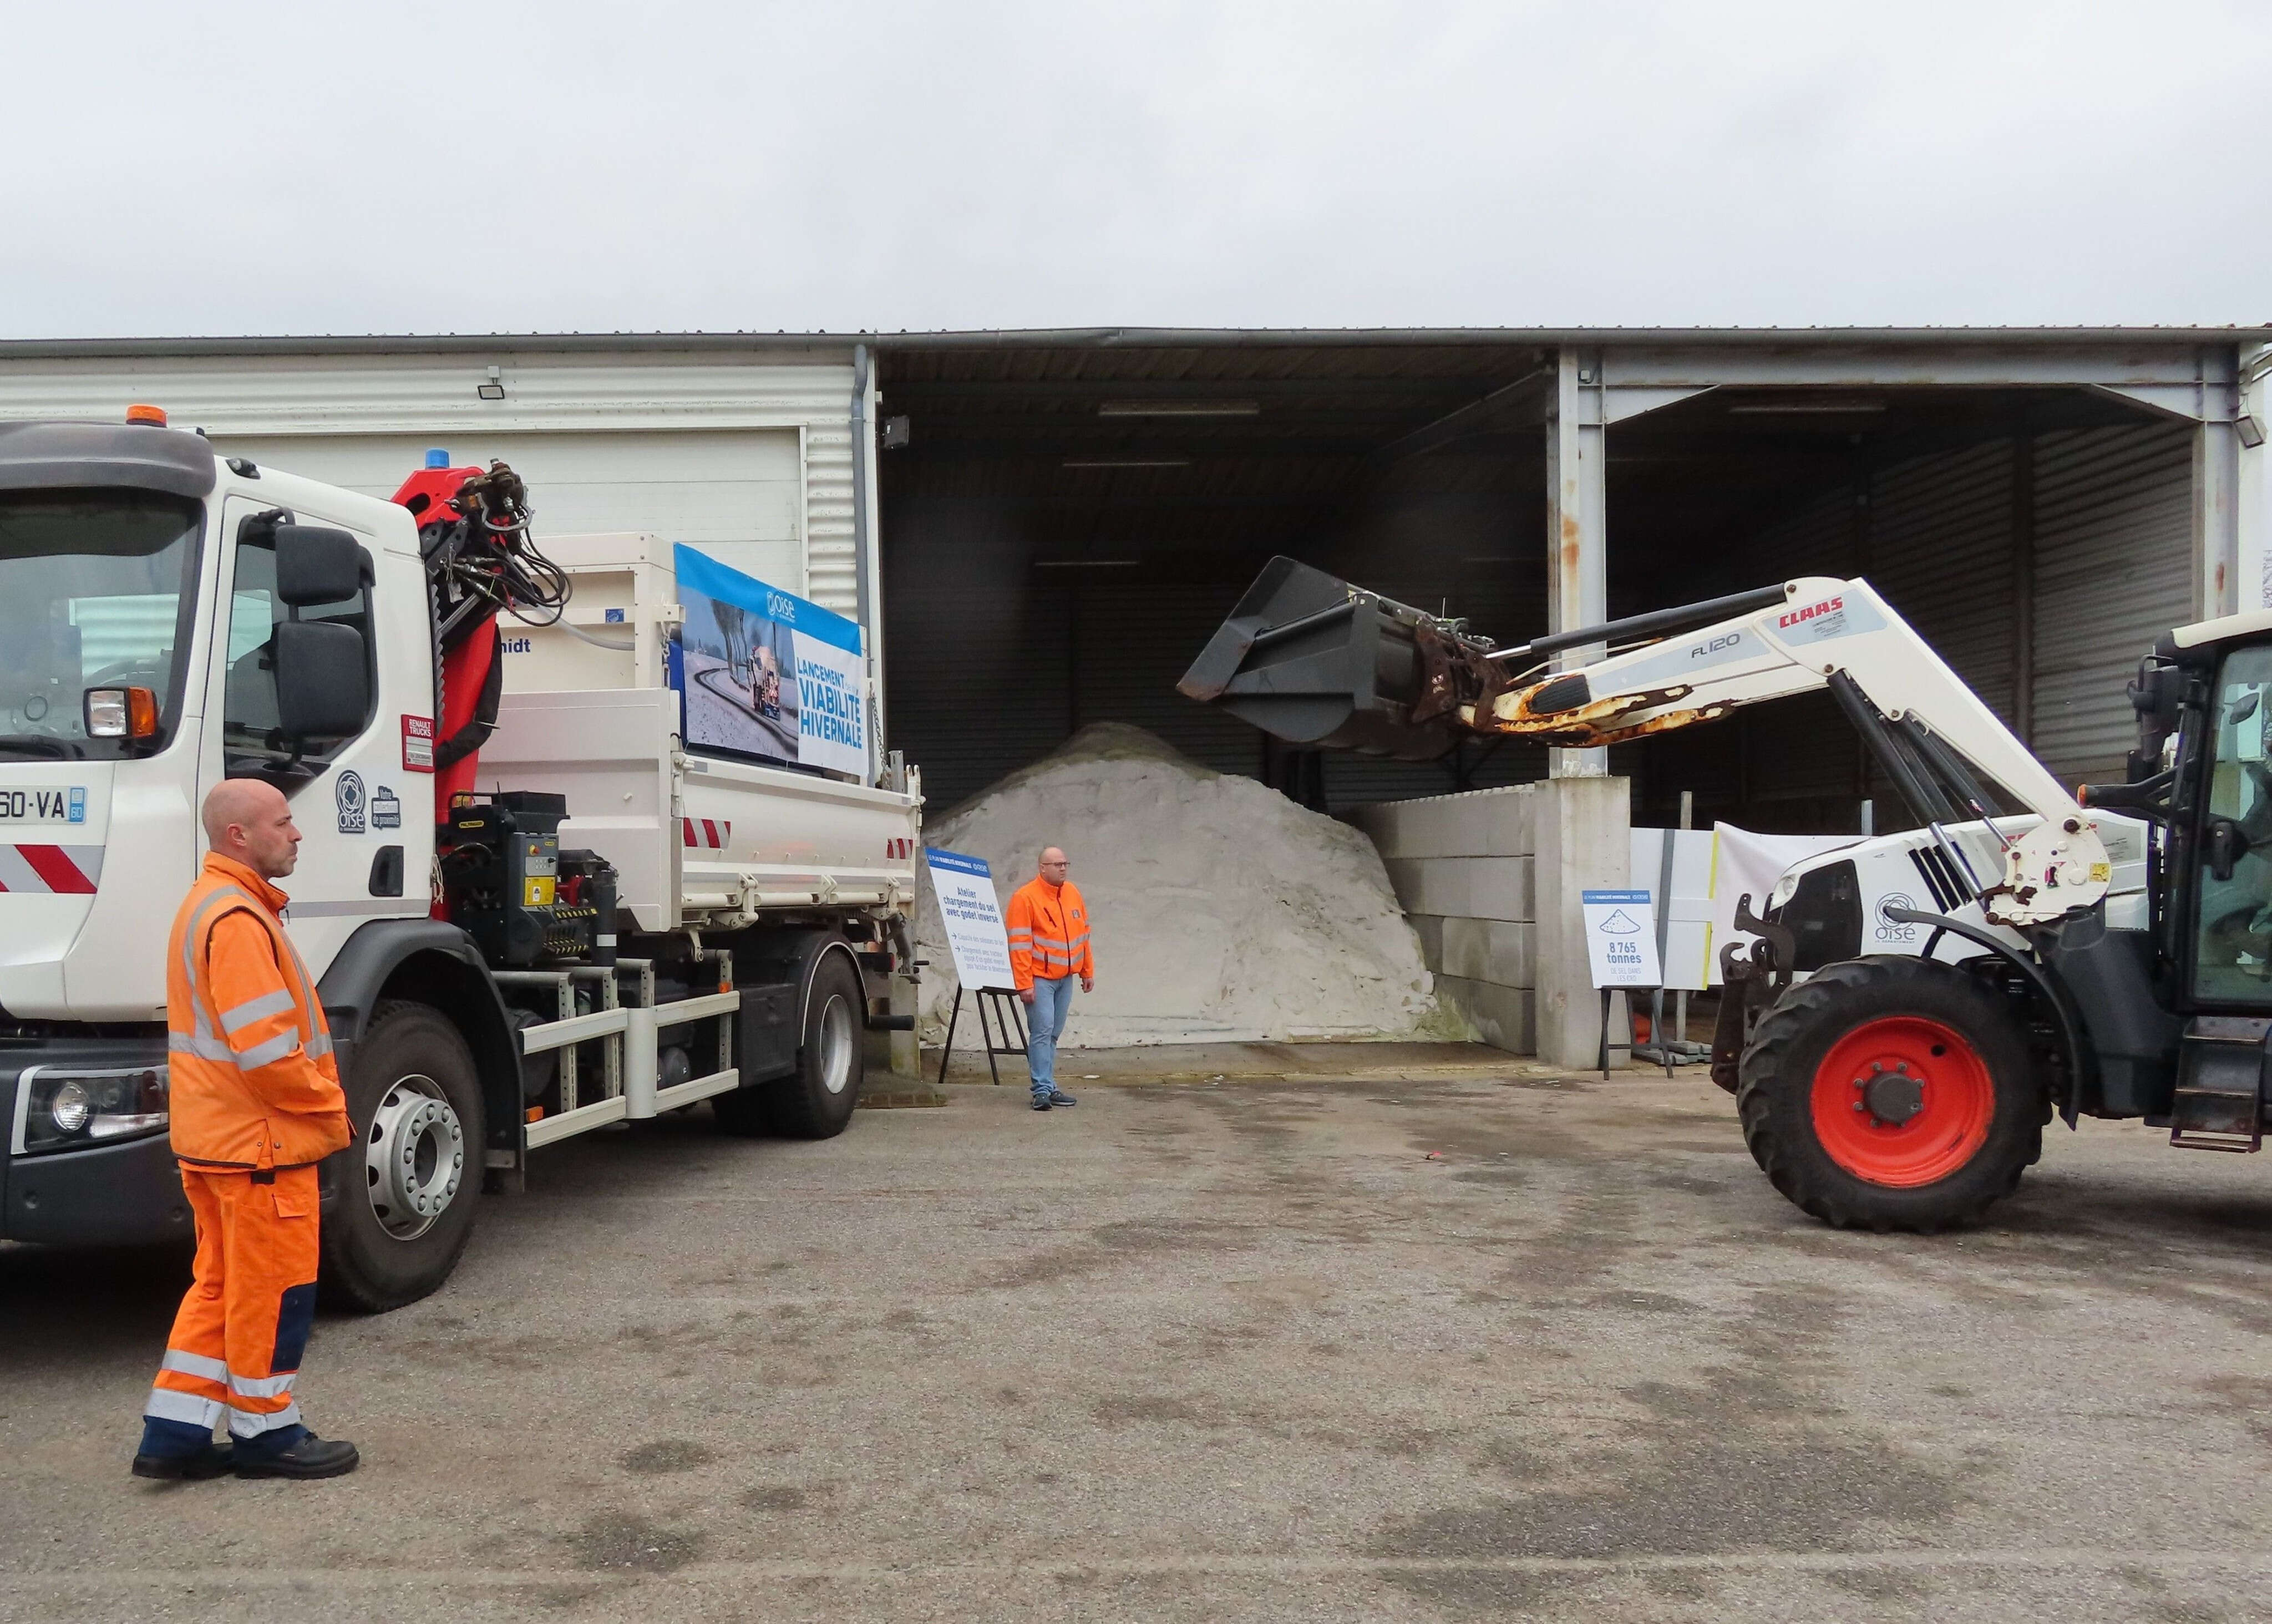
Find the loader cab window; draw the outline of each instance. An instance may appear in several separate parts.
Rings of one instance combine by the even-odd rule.
[[[2238,648],[2226,657],[2215,689],[2212,715],[2215,725],[2206,805],[2195,942],[2194,996],[2203,1001],[2272,1005],[2272,647]]]
[[[292,781],[313,775],[352,736],[292,742],[280,732],[273,655],[274,626],[290,617],[290,611],[277,595],[275,556],[272,532],[255,527],[244,527],[236,540],[227,632],[223,737],[228,772]],[[369,647],[370,594],[367,588],[355,598],[301,610],[302,620],[329,620],[357,628]]]

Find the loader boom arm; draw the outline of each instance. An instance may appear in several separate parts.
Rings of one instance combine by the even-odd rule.
[[[1477,667],[1503,669],[1544,649],[1541,645],[1465,656],[1473,700],[1457,707],[1461,726],[1483,735],[1524,737],[1569,748],[1618,744],[1726,716],[1748,705],[1828,688],[1918,817],[1939,834],[1943,823],[1991,818],[1996,813],[1974,772],[2044,821],[2007,846],[2007,872],[1997,885],[1975,884],[1991,917],[2014,926],[2045,923],[2103,897],[2111,872],[2091,817],[1999,717],[1865,580],[1805,577],[1758,595],[1749,610],[1552,674],[1533,670],[1508,683],[1476,671]],[[1580,631],[1550,640],[1554,647],[1572,647],[1588,634]],[[1596,646],[1621,628],[1612,625],[1596,633]],[[1962,855],[1941,837],[1964,873]]]
[[[1729,715],[1747,706],[1820,689],[1830,691],[1920,823],[1926,825],[1991,921],[2019,928],[2046,924],[2096,904],[2106,894],[2112,871],[2094,819],[1965,683],[1865,580],[1814,577],[1553,635],[1502,650],[1455,620],[1386,599],[1282,555],[1267,565],[1178,685],[1187,697],[1219,706],[1295,745],[1432,760],[1465,737],[1515,737],[1579,750],[1624,743]],[[1978,874],[1945,826],[1983,822],[2003,847],[2004,874]],[[1983,781],[2041,820],[2016,836],[1997,828],[1998,807]]]

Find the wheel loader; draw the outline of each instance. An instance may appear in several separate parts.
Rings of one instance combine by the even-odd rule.
[[[2139,727],[2125,782],[2067,790],[1864,579],[1807,578],[1499,647],[1469,630],[1281,557],[1269,564],[1178,685],[1293,745],[1431,760],[1467,737],[1520,737],[1568,749],[1610,746],[1718,719],[1749,705],[1827,688],[1917,826],[1806,859],[1780,879],[1757,917],[1745,898],[1737,922],[1751,939],[1727,945],[1712,1074],[1734,1094],[1748,1148],[1776,1190],[1835,1226],[1926,1231],[1971,1223],[2017,1185],[2053,1118],[2141,1119],[2183,1149],[2251,1153],[2261,1146],[2272,1049],[2272,610],[2177,627],[2144,655],[2128,694]]]

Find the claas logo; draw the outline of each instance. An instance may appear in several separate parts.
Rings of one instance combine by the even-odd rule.
[[[1778,618],[1778,629],[1786,629],[1840,610],[1842,606],[1842,597],[1835,597],[1784,614]]]

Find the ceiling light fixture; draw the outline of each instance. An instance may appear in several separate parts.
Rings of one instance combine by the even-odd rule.
[[[1060,559],[1044,560],[1037,559],[1033,561],[1033,567],[1038,569],[1129,568],[1140,566],[1141,559]]]
[[[1260,406],[1257,401],[1185,400],[1106,400],[1098,405],[1100,417],[1207,418],[1254,417],[1259,415]]]
[[[1868,415],[1882,413],[1887,409],[1883,403],[1825,403],[1739,404],[1728,406],[1730,415]]]
[[[1066,469],[1146,469],[1188,468],[1192,464],[1189,458],[1142,458],[1137,457],[1117,458],[1101,457],[1097,458],[1068,458],[1061,464]]]

